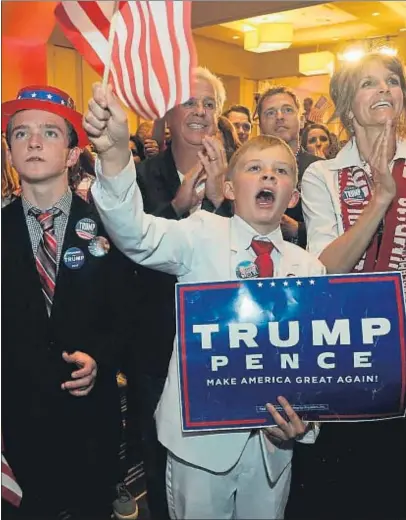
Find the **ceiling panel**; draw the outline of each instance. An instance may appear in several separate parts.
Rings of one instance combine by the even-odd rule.
[[[344,42],[349,40],[388,36],[398,36],[402,29],[406,28],[406,2],[386,1],[347,1],[312,5],[291,10],[292,2],[283,2],[283,7],[289,6],[289,10],[276,12],[273,8],[276,3],[279,9],[281,2],[259,2],[265,7],[273,9],[260,15],[252,12],[249,17],[239,18],[236,12],[233,20],[215,26],[198,28],[194,30],[195,34],[243,47],[244,32],[251,30],[262,23],[292,23],[294,27],[293,47],[306,47],[321,44],[328,44],[334,41]],[[258,2],[246,2],[246,4],[254,4]],[[218,2],[218,4],[227,4],[228,2]],[[238,5],[239,2],[230,2]]]
[[[265,23],[291,23],[296,30],[318,27],[321,25],[326,26],[355,21],[357,17],[337,7],[333,4],[322,4],[320,5],[314,5],[304,8],[291,10],[273,14],[264,15],[256,17],[252,17],[245,20],[236,21],[223,24],[223,26],[233,29],[241,31],[243,23],[255,26]]]
[[[199,0],[193,0],[192,5],[192,28],[198,28],[218,24],[240,19],[272,13],[276,13],[288,9],[293,9],[305,7],[310,5],[326,3],[321,1],[302,1],[280,0],[267,1],[239,0],[235,1]]]

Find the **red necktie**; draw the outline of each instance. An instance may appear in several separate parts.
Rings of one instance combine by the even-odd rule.
[[[273,277],[274,267],[273,261],[271,257],[271,253],[274,247],[274,246],[271,242],[253,239],[251,243],[251,247],[257,256],[255,263],[258,268],[260,277]]]
[[[55,212],[36,213],[34,210],[34,214],[41,226],[43,233],[43,235],[39,244],[36,256],[36,266],[39,275],[46,304],[48,315],[50,315],[52,306],[55,289],[57,256],[57,242],[55,237],[54,224]]]

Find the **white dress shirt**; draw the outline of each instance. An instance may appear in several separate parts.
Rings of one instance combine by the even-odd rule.
[[[334,159],[314,162],[306,170],[302,180],[302,192],[301,190],[303,212],[307,230],[308,251],[318,257],[326,247],[344,232],[341,209],[339,185],[339,171],[344,168],[358,166],[365,169],[356,144],[355,139],[351,139]],[[388,167],[392,170],[395,159],[406,158],[406,141],[398,140],[395,156]]]
[[[107,232],[120,250],[137,263],[175,275],[180,282],[219,281],[237,279],[236,268],[241,261],[254,259],[255,255],[250,246],[252,239],[259,234],[238,216],[229,219],[204,211],[197,211],[187,218],[179,221],[160,218],[144,213],[142,197],[136,181],[135,168],[131,160],[126,169],[114,178],[104,177],[96,164],[98,178],[91,190]],[[227,472],[238,460],[250,435],[250,431],[182,433],[177,355],[174,347],[165,387],[156,412],[157,431],[160,442],[179,458],[197,466],[216,472]],[[276,245],[271,254],[276,277],[295,276],[317,276],[325,273],[325,268],[316,258],[300,248],[283,240],[280,227],[265,237]],[[277,448],[260,435],[270,481],[276,481],[291,461],[292,450]],[[318,431],[309,431],[303,442],[314,442]]]

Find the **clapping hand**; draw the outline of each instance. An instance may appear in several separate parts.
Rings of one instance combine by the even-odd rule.
[[[386,121],[385,125],[372,146],[367,137],[364,127],[361,127],[354,118],[353,123],[358,147],[360,152],[371,168],[373,198],[378,202],[384,205],[389,206],[396,194],[396,185],[389,167],[389,164],[396,148],[396,134],[391,120]]]
[[[144,148],[145,156],[149,158],[154,156],[158,154],[159,152],[159,146],[156,140],[152,139],[145,139],[144,144]]]
[[[224,199],[223,189],[227,164],[226,154],[223,146],[220,140],[215,137],[208,137],[203,138],[203,151],[198,151],[198,156],[201,164],[207,176],[205,190],[205,195],[213,204],[217,208],[221,205]]]
[[[177,192],[175,197],[172,201],[172,206],[179,218],[196,206],[201,203],[205,193],[205,189],[197,190],[198,186],[204,182],[207,176],[204,171],[204,169],[200,163],[199,163],[185,175],[181,185]]]

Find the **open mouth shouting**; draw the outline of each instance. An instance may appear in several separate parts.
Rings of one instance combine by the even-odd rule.
[[[267,189],[262,189],[257,193],[256,197],[256,201],[258,205],[262,208],[271,208],[275,200],[275,196],[274,192],[270,189],[265,188]]]

